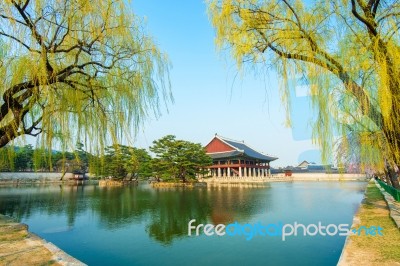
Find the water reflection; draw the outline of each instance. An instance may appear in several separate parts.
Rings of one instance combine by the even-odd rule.
[[[18,221],[26,220],[38,213],[65,217],[68,227],[58,227],[46,229],[43,233],[54,233],[67,231],[73,229],[77,215],[92,212],[99,218],[100,226],[108,230],[114,230],[135,223],[144,223],[147,234],[153,239],[165,245],[171,244],[174,239],[187,236],[187,223],[192,219],[196,219],[196,223],[227,223],[235,221],[246,221],[261,208],[267,208],[271,203],[270,194],[265,192],[265,186],[251,189],[244,187],[226,187],[220,186],[204,188],[187,189],[183,188],[155,189],[145,184],[137,186],[113,187],[101,188],[95,185],[69,185],[8,188],[0,188],[0,213],[15,217]]]
[[[7,214],[27,223],[33,231],[89,265],[208,265],[211,261],[215,264],[228,265],[336,265],[345,239],[343,236],[325,237],[311,237],[297,236],[282,242],[279,238],[258,236],[249,241],[242,237],[225,237],[187,236],[187,223],[192,219],[196,219],[196,224],[204,223],[225,224],[236,221],[243,224],[260,222],[264,224],[277,222],[290,223],[296,221],[306,224],[320,222],[324,224],[351,223],[354,212],[361,201],[366,183],[360,182],[296,182],[294,183],[273,183],[255,187],[251,186],[222,185],[191,189],[178,188],[170,189],[154,189],[145,184],[134,186],[103,188],[94,185],[76,186],[44,186],[12,188],[8,187],[0,187],[0,213]]]

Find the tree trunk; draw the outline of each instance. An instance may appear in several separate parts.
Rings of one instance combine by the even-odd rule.
[[[388,178],[390,181],[392,186],[397,189],[400,189],[400,186],[397,173],[391,168],[389,168],[389,174]]]
[[[384,181],[387,185],[392,186],[391,181],[389,177],[390,176],[389,172],[388,167],[384,170],[384,176],[385,180],[381,180]]]
[[[66,173],[66,171],[63,171],[63,173],[60,179],[60,181],[62,181]]]
[[[394,175],[392,175],[391,174],[390,179],[392,183],[392,186],[397,189],[399,190],[400,188],[399,179],[398,181],[397,174]]]
[[[387,185],[391,186],[397,189],[400,189],[400,186],[397,173],[396,172],[391,166],[387,166],[385,172],[385,176]]]

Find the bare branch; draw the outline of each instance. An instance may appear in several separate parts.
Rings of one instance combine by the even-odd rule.
[[[38,32],[35,25],[33,24],[31,20],[25,12],[25,8],[22,8],[13,0],[11,1],[16,8],[23,19],[30,29],[34,37],[40,46],[45,46],[43,40],[43,38]],[[24,4],[29,4],[29,1],[28,1]]]
[[[366,25],[370,33],[372,33],[375,37],[378,34],[375,27],[365,18],[360,15],[357,11],[356,4],[355,5],[355,0],[351,0],[352,8],[352,12],[355,17],[365,25]]]
[[[15,18],[11,17],[1,14],[0,13],[0,17],[4,18],[12,22],[16,22],[23,25],[27,27],[28,25],[24,22]]]
[[[1,31],[0,34],[1,35],[11,39],[17,42],[27,49],[28,50],[32,52],[40,53],[40,51],[33,49],[28,45],[19,39],[13,36]]]

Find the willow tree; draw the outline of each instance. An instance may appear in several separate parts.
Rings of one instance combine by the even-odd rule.
[[[211,22],[216,30],[216,44],[221,49],[225,48],[229,49],[239,68],[250,63],[252,66],[260,64],[274,67],[282,79],[281,87],[287,108],[290,109],[290,92],[288,81],[299,74],[305,77],[310,81],[310,92],[315,109],[318,113],[316,122],[313,128],[313,138],[321,145],[324,160],[332,150],[335,141],[334,132],[339,132],[345,144],[349,135],[357,135],[363,148],[361,159],[364,164],[370,164],[374,161],[374,168],[380,169],[386,166],[397,167],[400,163],[400,51],[398,30],[400,25],[400,1],[368,0],[326,0],[312,1],[288,0],[209,0],[208,5]],[[394,176],[393,181],[398,185]]]
[[[159,114],[159,100],[170,100],[168,74],[169,62],[165,54],[160,51],[144,30],[141,20],[132,13],[123,0],[6,0],[0,2],[0,81],[0,148],[20,137],[25,135],[38,136],[39,144],[49,148],[56,142],[63,147],[72,146],[78,141],[83,141],[88,145],[105,147],[107,142],[116,142],[122,138],[127,139],[147,114]]]

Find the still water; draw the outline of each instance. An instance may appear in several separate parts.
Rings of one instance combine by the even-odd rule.
[[[58,246],[69,254],[90,265],[228,265],[336,265],[345,241],[345,236],[305,236],[289,237],[283,242],[279,236],[257,236],[247,242],[245,236],[188,236],[188,222],[196,218],[196,223],[227,224],[237,221],[239,223],[292,223],[296,222],[304,224],[316,223],[331,224],[352,223],[352,218],[362,199],[366,182],[287,182],[283,183],[270,183],[263,186],[249,187],[216,186],[205,188],[186,189],[182,188],[157,189],[143,183],[138,186],[100,188],[96,185],[73,186],[68,185],[20,187],[0,187],[0,213],[15,217],[18,221],[28,224],[31,231]]]

